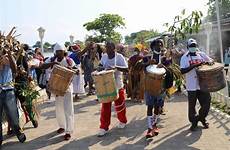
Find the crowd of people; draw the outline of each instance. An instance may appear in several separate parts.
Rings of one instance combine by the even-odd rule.
[[[56,116],[59,127],[57,133],[65,133],[64,140],[69,140],[75,128],[74,119],[74,106],[73,101],[78,101],[80,98],[79,94],[83,94],[87,92],[88,96],[97,94],[95,86],[95,81],[92,73],[96,71],[109,70],[114,70],[114,74],[117,92],[118,90],[117,98],[109,102],[101,103],[100,122],[98,136],[102,138],[109,130],[111,115],[111,105],[114,100],[118,121],[118,128],[124,128],[128,121],[126,113],[126,104],[125,106],[126,94],[131,100],[140,102],[145,101],[147,108],[147,129],[146,138],[151,138],[159,134],[158,124],[160,115],[164,113],[164,101],[176,91],[170,93],[175,87],[174,71],[170,66],[177,63],[180,67],[181,73],[185,75],[185,86],[188,93],[188,113],[192,131],[196,130],[199,120],[206,129],[209,125],[205,119],[209,111],[211,97],[209,92],[204,92],[200,90],[199,83],[197,78],[196,69],[198,67],[206,62],[212,63],[214,61],[204,53],[199,51],[197,42],[193,39],[189,39],[187,43],[187,50],[182,50],[178,51],[175,47],[170,48],[166,48],[162,39],[157,39],[151,42],[149,51],[144,45],[136,45],[133,49],[132,55],[128,57],[125,52],[125,48],[121,44],[117,45],[110,41],[106,42],[104,46],[91,42],[86,43],[84,50],[77,44],[66,47],[58,43],[53,46],[54,55],[46,59],[41,52],[40,48],[31,51],[28,45],[24,43],[23,51],[13,52],[9,50],[3,50],[0,56],[0,111],[4,110],[6,114],[9,125],[12,129],[8,128],[8,134],[14,133],[18,138],[20,142],[24,142],[26,138],[19,125],[18,104],[19,101],[26,117],[26,122],[31,121],[34,127],[38,127],[38,121],[36,118],[36,111],[32,105],[28,105],[26,97],[23,93],[23,89],[31,84],[34,80],[41,89],[46,88],[48,99],[50,100],[52,96],[55,97]],[[73,70],[75,73],[72,81],[64,95],[54,95],[49,89],[48,85],[54,65],[58,65]],[[161,69],[164,74],[163,78],[152,78],[146,74],[152,69],[148,66],[156,66],[155,70]],[[159,80],[159,92],[152,94],[151,88],[158,84]],[[195,106],[198,99],[201,107],[197,115]],[[155,82],[145,82],[148,77]],[[1,129],[0,138],[0,142],[3,141]],[[144,87],[151,83],[150,89]],[[0,121],[2,124],[2,116],[1,114]],[[179,84],[178,91],[181,91]]]

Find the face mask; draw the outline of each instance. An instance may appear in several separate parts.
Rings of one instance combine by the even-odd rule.
[[[197,48],[195,47],[191,47],[188,49],[190,50],[188,51],[193,53],[197,51]]]

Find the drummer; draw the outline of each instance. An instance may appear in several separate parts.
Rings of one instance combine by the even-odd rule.
[[[103,55],[101,59],[101,63],[100,66],[107,70],[116,69],[115,74],[116,86],[119,92],[119,96],[117,100],[115,100],[115,109],[117,113],[117,117],[119,121],[117,128],[124,128],[127,122],[126,114],[125,97],[125,93],[122,76],[122,72],[128,72],[128,65],[124,57],[120,54],[116,52],[115,51],[115,44],[112,42],[107,42],[106,45],[106,54]],[[112,102],[108,102],[110,103],[102,103],[100,118],[100,129],[98,133],[99,138],[100,137],[103,136],[108,132],[111,118],[111,106]]]
[[[191,123],[190,131],[195,131],[197,127],[198,121],[200,121],[204,127],[205,128],[209,128],[209,124],[206,121],[206,117],[208,114],[210,107],[210,105],[211,97],[209,92],[205,92],[200,90],[200,88],[196,72],[196,68],[206,62],[212,63],[210,62],[214,61],[204,53],[199,51],[197,43],[195,39],[189,39],[187,42],[187,46],[188,52],[185,53],[182,57],[180,63],[181,70],[182,74],[185,74],[186,83],[186,87],[188,94],[188,114],[189,120]],[[201,107],[199,111],[199,112],[198,116],[195,109],[197,98],[199,102]]]
[[[70,139],[74,129],[74,117],[73,98],[73,93],[72,95],[73,89],[72,84],[71,84],[68,89],[65,95],[63,96],[55,96],[56,104],[56,116],[58,124],[60,128],[56,132],[60,134],[65,132],[64,139],[64,140],[68,140]],[[75,65],[74,61],[70,58],[66,56],[65,57],[66,48],[63,46],[57,43],[56,43],[54,47],[55,56],[48,59],[47,58],[46,62],[40,67],[45,69],[52,68],[55,64],[60,65],[66,67],[70,69],[74,67]]]
[[[146,100],[147,110],[147,124],[148,128],[146,136],[146,138],[150,138],[156,135],[158,135],[159,131],[159,130],[157,127],[157,121],[159,117],[160,113],[160,109],[163,105],[164,104],[163,99],[163,93],[157,96],[153,96],[149,93],[146,91],[145,90],[144,96],[145,102]],[[152,41],[150,45],[151,51],[152,49],[153,54],[151,59],[148,58],[144,58],[144,62],[143,66],[146,67],[151,64],[157,64],[160,62],[163,48],[163,42],[161,39],[157,39],[153,41]],[[158,67],[165,67],[161,64],[159,64]],[[154,109],[154,115],[153,112],[153,107]]]

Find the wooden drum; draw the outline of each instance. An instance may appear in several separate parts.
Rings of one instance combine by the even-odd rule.
[[[153,96],[157,96],[161,94],[163,92],[164,88],[164,81],[166,70],[163,68],[157,68],[157,65],[150,65],[146,68],[145,81],[145,91],[149,93],[149,94]]]
[[[95,82],[95,86],[98,100],[102,103],[106,103],[111,102],[117,100],[118,96],[118,92],[116,86],[115,78],[114,75],[114,71],[112,70],[108,71],[103,71],[97,72],[97,71],[92,73]]]
[[[226,86],[226,83],[223,70],[225,66],[219,63],[214,63],[214,65],[204,65],[200,66],[197,70],[197,74],[199,82],[200,88],[202,91],[211,92],[215,92],[222,89]]]
[[[55,95],[60,96],[64,96],[70,85],[73,79],[74,75],[74,71],[71,70],[65,67],[63,67],[59,65],[55,65],[51,73],[50,79],[48,83],[48,87],[49,91]]]

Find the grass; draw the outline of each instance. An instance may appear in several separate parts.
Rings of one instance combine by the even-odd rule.
[[[226,106],[228,105],[221,102],[219,102],[214,99],[211,101],[212,106],[227,114],[230,115],[230,107]]]

